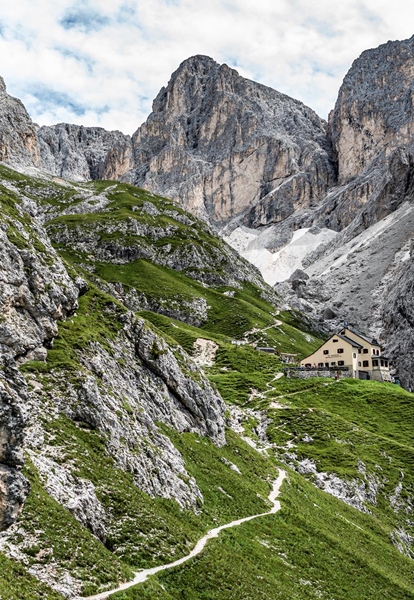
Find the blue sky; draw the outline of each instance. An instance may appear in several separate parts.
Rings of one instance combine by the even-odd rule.
[[[405,39],[414,34],[414,4],[408,0],[341,0],[208,0],[47,0],[14,0],[0,5],[0,73],[5,79],[9,93],[21,99],[34,120],[40,124],[67,122],[106,127],[132,133],[148,116],[153,98],[183,60],[195,54],[205,54],[238,70],[240,74],[275,88],[304,102],[325,118],[334,105],[340,84],[352,62],[365,49],[374,47],[391,39]]]

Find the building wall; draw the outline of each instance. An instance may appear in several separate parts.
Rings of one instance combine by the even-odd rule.
[[[364,346],[358,351],[357,366],[357,370],[367,371],[370,373],[371,379],[375,379],[380,381],[391,380],[389,373],[389,364],[387,359],[386,362],[387,366],[383,365],[381,367],[381,360],[385,361],[381,354],[381,349],[379,345],[369,343],[361,338],[356,334],[346,328],[345,331],[345,335],[351,339],[359,343]],[[378,360],[378,366],[373,366],[373,360]],[[364,361],[368,361],[368,365],[363,366]],[[367,349],[367,353],[363,351]],[[358,365],[360,361],[361,365]]]
[[[380,347],[365,340],[347,329],[345,329],[345,335],[363,347],[359,348],[354,347],[349,343],[334,335],[317,350],[313,354],[301,361],[301,365],[309,364],[319,366],[322,362],[324,367],[329,363],[329,369],[334,370],[336,366],[347,366],[355,379],[359,377],[358,370],[368,374],[370,379],[382,381],[390,381],[389,366],[387,361],[387,366],[381,366],[381,360],[385,360],[382,356]],[[378,366],[373,366],[373,360],[378,360]],[[343,361],[344,365],[338,365],[339,361]]]
[[[321,362],[325,367],[325,363],[329,363],[329,367],[333,369],[337,366],[346,366],[353,370],[353,371],[357,369],[357,349],[352,347],[351,345],[338,337],[334,336],[326,342],[316,351],[312,355],[301,361],[302,365],[310,363],[313,367],[314,363],[317,367]],[[343,361],[344,365],[338,365],[338,361]],[[343,352],[338,352],[338,349],[343,350]],[[335,338],[339,341],[334,342]]]

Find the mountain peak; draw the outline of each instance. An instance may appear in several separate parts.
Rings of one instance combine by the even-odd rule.
[[[4,80],[3,77],[0,76],[0,94],[8,93],[7,92],[6,85]]]
[[[202,67],[206,68],[219,67],[220,65],[215,60],[210,57],[206,55],[197,54],[190,57],[184,60],[180,65],[176,71],[177,72],[183,69],[188,68],[193,68]]]

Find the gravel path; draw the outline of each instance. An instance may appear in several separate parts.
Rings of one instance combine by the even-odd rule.
[[[193,550],[186,556],[173,562],[163,565],[140,571],[136,573],[134,579],[129,582],[124,583],[115,589],[98,594],[84,599],[85,600],[103,600],[115,593],[129,588],[145,581],[148,577],[161,571],[181,565],[202,552],[208,540],[217,537],[222,530],[231,528],[260,517],[276,513],[281,507],[280,503],[277,499],[283,481],[286,476],[286,472],[279,468],[279,475],[273,486],[272,490],[269,495],[269,499],[273,504],[272,508],[267,512],[239,519],[211,530],[197,542]]]

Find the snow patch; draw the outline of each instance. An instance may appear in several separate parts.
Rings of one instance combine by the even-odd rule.
[[[258,268],[266,282],[271,285],[288,279],[296,269],[303,268],[302,260],[310,253],[314,251],[320,244],[324,244],[332,240],[338,233],[327,228],[313,229],[305,228],[299,229],[293,233],[291,241],[278,251],[272,252],[265,247],[265,241],[269,228],[260,232],[242,226],[237,228],[229,235],[224,237],[225,241],[237,251],[240,255]]]

